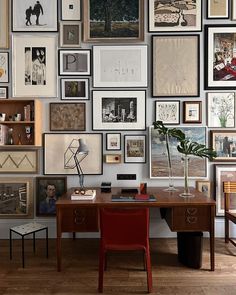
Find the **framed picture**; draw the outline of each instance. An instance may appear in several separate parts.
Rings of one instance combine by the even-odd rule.
[[[87,175],[99,175],[103,174],[103,157],[102,153],[103,149],[103,142],[102,133],[44,133],[44,174],[51,175],[49,174],[59,175],[57,174],[68,175],[78,175],[75,164],[73,156],[75,152],[79,146],[79,139],[82,138],[87,146],[89,150],[89,154],[80,164],[84,174]],[[57,152],[57,159],[51,155],[55,154],[55,149]]]
[[[55,204],[59,197],[61,197],[67,190],[67,178],[65,177],[36,177],[36,216],[55,216],[56,214],[56,204]]]
[[[122,46],[118,45],[116,46],[93,46],[93,87],[120,87],[124,88],[129,87],[148,87],[147,78],[147,45],[126,45]]]
[[[0,3],[0,48],[8,48],[9,46],[9,0],[1,0]]]
[[[211,147],[216,151],[217,155],[217,156],[214,160],[214,161],[235,162],[236,160],[236,131],[232,130],[228,131],[218,130],[212,130],[210,131],[211,141]]]
[[[91,0],[84,0],[83,3],[84,19],[84,42],[123,42],[125,41],[130,42],[135,41],[139,42],[144,40],[144,0],[115,1],[111,2],[104,0],[95,1]]]
[[[184,101],[183,104],[183,110],[184,108],[183,115],[183,122],[186,123],[202,123],[202,102],[200,101]]]
[[[127,163],[146,163],[146,135],[124,135],[124,162]]]
[[[199,35],[152,35],[152,46],[153,60],[152,64],[153,68],[152,81],[152,97],[174,97],[178,96],[185,97],[190,97],[199,96]]]
[[[164,125],[173,124],[180,124],[180,101],[165,101],[157,100],[159,101],[155,101],[155,120],[158,121],[162,121]]]
[[[185,0],[180,3],[177,1],[169,1],[153,0],[149,0],[149,8],[148,6],[149,17],[148,21],[149,27],[149,32],[165,32],[188,31],[202,31],[202,0],[195,1],[191,1]]]
[[[212,185],[211,181],[205,180],[207,181],[201,180],[197,181],[196,182],[196,189],[204,194],[206,197],[211,198],[212,198]]]
[[[225,181],[230,181],[235,182],[236,180],[236,165],[215,165],[215,184],[216,192],[215,190],[216,202],[216,216],[224,216],[224,202],[223,183]],[[230,196],[232,198],[230,203],[232,207],[230,209],[232,213],[236,213],[236,201],[234,195]]]
[[[234,128],[235,126],[235,93],[233,92],[214,92],[210,93],[207,93],[207,99],[208,121],[208,127],[227,128]]]
[[[80,79],[74,78],[70,78],[72,79],[66,78],[68,79],[61,79],[61,99],[64,100],[88,100],[89,98],[89,79],[87,78],[78,78]]]
[[[146,130],[146,91],[142,90],[130,91],[104,90],[100,90],[96,91],[92,91],[93,108],[92,115],[93,115],[92,122],[92,126],[93,130]]]
[[[106,150],[121,150],[121,133],[106,133]]]
[[[86,107],[85,103],[50,103],[50,130],[53,131],[85,131],[86,129]]]
[[[229,0],[207,0],[207,19],[228,19],[229,17]]]
[[[57,41],[57,37],[55,34],[45,35],[43,34],[25,35],[18,34],[13,36],[13,67],[12,71],[13,79],[13,97],[57,97],[57,61],[56,57]]]
[[[2,87],[0,87],[0,99],[4,99],[8,98],[8,87],[6,86]]]
[[[60,46],[63,47],[81,47],[81,24],[80,22],[72,21],[68,22],[64,21],[62,22],[60,22]]]
[[[33,178],[20,177],[8,178],[4,177],[3,179],[1,176],[0,181],[0,218],[33,218]]]
[[[7,52],[0,52],[0,83],[8,83],[9,81],[9,53]]]
[[[81,20],[81,0],[61,0],[61,19],[64,20],[68,21],[73,20]]]
[[[38,1],[26,0],[17,1],[19,0],[12,0],[12,32],[33,32],[31,31],[39,32],[47,31],[48,32],[55,32],[59,29],[57,27],[58,13],[57,0],[42,0]]]
[[[169,178],[168,161],[167,153],[166,148],[166,144],[165,140],[152,125],[149,130],[149,142],[150,170],[150,178]],[[182,154],[178,152],[177,147],[178,142],[177,139],[170,137],[169,145],[171,157],[172,164],[173,178],[184,178],[184,163],[182,159]],[[204,158],[194,157],[194,156],[190,158],[189,165],[189,178],[207,178],[207,160]],[[206,145],[206,128],[204,127],[186,126],[182,127],[177,127],[185,133],[186,137],[193,141]]]
[[[59,75],[90,75],[91,73],[91,50],[87,49],[85,50],[59,50]]]
[[[3,146],[1,149],[0,156],[0,174],[15,173],[13,174],[20,173],[31,173],[33,174],[38,173],[39,169],[39,153],[38,149],[28,148],[21,148],[17,149],[17,148],[6,149],[5,150]]]
[[[234,0],[232,0],[231,5],[231,19],[235,21],[236,19],[236,1]]]

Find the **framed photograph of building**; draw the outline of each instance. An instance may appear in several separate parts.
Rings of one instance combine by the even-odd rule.
[[[66,78],[67,79],[62,78],[61,81],[61,99],[64,100],[88,100],[89,98],[89,79],[87,78],[70,78],[72,79]]]
[[[121,133],[106,133],[106,150],[121,150]]]
[[[134,41],[139,42],[144,40],[144,0],[115,1],[110,1],[100,0],[96,1],[90,0],[85,0],[83,3],[84,18],[83,16],[84,24],[84,42],[130,42]]]
[[[13,84],[13,97],[57,97],[57,60],[56,56],[57,44],[57,36],[54,34],[37,34],[31,35],[27,34],[21,35],[15,34],[13,37],[13,64],[12,68]]]
[[[0,52],[0,83],[8,83],[9,81],[9,53],[7,52]]]
[[[229,11],[229,4],[230,0],[222,0],[218,1],[214,0],[207,0],[207,19],[228,19],[230,14]]]
[[[8,98],[8,87],[6,86],[2,87],[0,87],[0,99],[4,99]]]
[[[64,50],[59,50],[59,75],[91,75],[91,51],[90,49],[82,50],[66,50],[62,49]]]
[[[53,131],[85,131],[86,129],[86,107],[85,103],[50,103],[50,130]]]
[[[124,163],[146,163],[146,135],[124,135]]]
[[[67,21],[74,21],[81,20],[81,0],[61,0],[61,19]]]
[[[0,218],[33,218],[33,179],[24,177],[16,177],[12,178],[1,177],[0,180]]]
[[[120,88],[133,87],[148,87],[147,76],[147,45],[118,45],[116,46],[93,46],[93,87],[116,87]]]
[[[0,48],[8,48],[9,46],[9,0],[1,0],[0,3]]]
[[[180,124],[180,101],[165,101],[157,100],[159,101],[155,101],[155,120],[158,121],[162,121],[164,125],[173,124]]]
[[[202,180],[198,180],[200,181],[196,181],[196,189],[201,192],[207,197],[209,198],[213,198],[212,193],[212,185],[211,181],[205,180],[206,181]]]
[[[63,47],[71,47],[69,48],[77,47],[81,47],[81,23],[76,21],[72,21],[68,22],[69,21],[62,21],[64,22],[60,22],[60,46]]]
[[[131,91],[103,90],[93,90],[92,93],[93,107],[92,116],[92,126],[93,130],[146,130],[146,91],[142,90]]]
[[[202,123],[202,102],[200,101],[184,101],[183,104],[183,123],[188,123],[192,124],[197,123]]]
[[[30,0],[12,0],[12,32],[43,32],[45,31],[50,32],[54,32],[58,31],[57,20],[58,22],[58,11],[57,0],[42,0],[38,1]]]
[[[152,97],[192,97],[199,96],[199,35],[152,35],[152,50],[153,58],[152,65],[153,69],[152,78]]]
[[[149,26],[149,32],[162,32],[195,31],[202,31],[202,0],[194,1],[185,0],[180,2],[181,1],[176,1],[148,0],[149,6],[148,8],[149,16],[148,22]]]

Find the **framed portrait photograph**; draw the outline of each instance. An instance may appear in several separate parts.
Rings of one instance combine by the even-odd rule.
[[[9,0],[1,0],[0,3],[0,48],[9,48]]]
[[[234,130],[227,131],[219,130],[212,130],[210,131],[211,143],[211,147],[216,151],[217,155],[217,157],[213,160],[215,161],[228,162],[235,162],[236,160],[236,131]]]
[[[91,51],[90,49],[82,50],[67,50],[61,49],[63,50],[59,50],[59,75],[91,75]]]
[[[79,139],[83,139],[84,143],[87,145],[89,152],[87,157],[80,163],[82,170],[85,175],[99,175],[103,174],[103,133],[44,133],[44,174],[49,175],[78,175],[74,159],[73,157],[79,146]],[[55,162],[55,149],[57,152],[57,158]]]
[[[152,52],[153,56],[152,75],[152,97],[192,97],[199,96],[199,35],[152,35]]]
[[[202,102],[200,101],[184,101],[183,104],[183,123],[202,123]]]
[[[33,179],[25,177],[16,177],[12,178],[1,177],[0,180],[0,218],[33,218],[33,201],[34,197],[33,186]]]
[[[128,45],[106,46],[101,46],[97,45],[93,47],[93,87],[115,87],[119,88],[132,87],[148,87],[147,78],[147,45]]]
[[[208,117],[207,115],[208,123],[208,127],[225,128],[234,128],[235,126],[235,93],[233,92],[211,92],[207,93],[207,109]]]
[[[146,91],[142,90],[131,91],[105,90],[93,90],[92,93],[93,108],[92,115],[92,126],[93,130],[146,130]]]
[[[13,60],[12,64],[13,90],[13,97],[57,97],[57,58],[56,54],[57,46],[57,36],[54,34],[36,34],[32,35],[26,34],[23,35],[19,34],[13,36]]]
[[[146,135],[124,135],[124,163],[146,163]]]
[[[60,22],[60,47],[81,47],[81,22],[75,21],[62,21],[64,22]]]
[[[201,192],[208,198],[212,198],[212,185],[211,181],[205,180],[206,181],[202,180],[198,180],[200,181],[196,181],[196,189],[200,192]]]
[[[61,0],[61,19],[67,21],[81,20],[81,0]]]
[[[148,3],[148,17],[149,32],[165,32],[188,31],[202,31],[202,0],[195,1],[191,1],[185,0],[180,2],[178,1],[149,0]]]
[[[150,173],[150,178],[164,178],[169,179],[168,160],[165,138],[152,126],[150,126],[149,131],[149,141]],[[173,178],[184,178],[184,167],[183,154],[179,153],[177,149],[178,142],[176,138],[170,137],[169,143],[169,147],[170,151],[172,164]],[[208,173],[207,164],[207,159],[191,156],[190,155],[189,166],[189,178],[206,178]],[[193,141],[206,145],[206,127],[185,126],[181,126],[177,128],[185,133],[186,137]]]
[[[8,87],[6,86],[2,87],[0,87],[0,99],[4,99],[8,98]]]
[[[43,32],[45,31],[50,32],[54,32],[58,31],[57,23],[58,19],[58,11],[57,0],[42,0],[38,1],[32,0],[12,0],[12,32]]]
[[[84,24],[84,42],[123,42],[125,41],[130,42],[134,41],[139,42],[144,40],[144,0],[115,1],[111,1],[101,0],[97,1],[91,0],[83,0]]]
[[[72,79],[66,78],[67,79],[62,78],[61,81],[61,99],[64,100],[88,100],[89,98],[89,79],[87,78],[70,78]]]
[[[55,216],[56,214],[56,202],[60,196],[61,197],[67,190],[67,178],[65,177],[36,177],[36,216]]]
[[[50,103],[50,130],[53,131],[85,131],[86,129],[86,107],[85,103]]]
[[[224,199],[223,186],[223,182],[229,182],[227,181],[235,182],[236,180],[236,165],[232,165],[228,164],[229,165],[215,165],[215,185],[216,189],[215,193],[216,199],[216,216],[224,216]],[[230,203],[231,207],[230,209],[232,213],[236,213],[236,202],[235,195],[232,194]]]
[[[106,150],[121,150],[121,133],[106,133]]]
[[[228,19],[229,17],[229,4],[230,0],[207,0],[207,15],[206,13],[207,19]]]
[[[180,101],[165,101],[157,100],[159,101],[155,101],[155,121],[162,121],[164,125],[165,124],[180,124]]]
[[[0,52],[0,83],[8,83],[9,81],[9,53],[7,52]]]

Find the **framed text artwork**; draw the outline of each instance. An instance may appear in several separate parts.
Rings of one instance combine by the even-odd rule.
[[[9,0],[1,0],[0,3],[0,48],[8,48],[9,46],[9,8]]]
[[[89,79],[87,78],[70,78],[72,79],[67,78],[65,79],[61,79],[61,99],[64,100],[88,100],[89,98]]]
[[[121,42],[144,41],[144,0],[115,1],[97,0],[98,1],[90,0],[84,0],[83,4],[84,18],[84,43],[89,41],[94,42]]]
[[[51,32],[55,32],[58,30],[57,23],[58,19],[58,15],[57,0],[49,0],[51,1],[45,0],[36,1],[30,0],[12,0],[12,32],[33,32],[31,31],[39,32],[45,32],[43,31]]]
[[[149,0],[149,8],[148,6],[149,17],[148,21],[149,27],[149,32],[165,32],[188,31],[201,31],[202,27],[202,0],[192,1],[187,0],[181,1],[169,1],[153,0]]]
[[[61,19],[67,21],[74,21],[81,20],[81,0],[61,0]]]
[[[199,96],[199,35],[152,35],[152,42],[153,65],[152,86],[152,97],[192,97]]]
[[[230,0],[207,0],[207,19],[228,19],[229,17],[229,4]]]
[[[12,69],[13,83],[13,97],[57,97],[57,60],[56,56],[57,42],[57,37],[55,34],[45,35],[43,34],[25,35],[18,34],[13,36],[13,65]]]
[[[64,22],[60,22],[60,46],[63,47],[81,47],[81,24],[80,22],[72,21],[62,21]]]
[[[162,121],[164,125],[165,124],[179,124],[180,122],[180,101],[165,101],[157,100],[159,101],[155,101],[155,120],[158,121]]]
[[[146,161],[146,135],[124,135],[124,163],[145,163]]]
[[[9,53],[7,52],[0,52],[0,83],[8,83],[9,81]]]
[[[184,101],[183,104],[183,123],[188,123],[192,124],[197,123],[201,123],[202,121],[202,102],[200,101]]]

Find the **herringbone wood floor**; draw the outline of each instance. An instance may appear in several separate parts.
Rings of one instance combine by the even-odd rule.
[[[58,273],[56,269],[56,240],[53,239],[49,241],[49,260],[45,256],[45,240],[37,240],[36,247],[37,247],[35,256],[33,253],[31,240],[26,240],[26,267],[22,270],[21,263],[21,240],[14,240],[13,247],[13,260],[9,261],[9,243],[5,240],[0,240],[0,295],[31,295],[52,294],[60,295],[97,294],[98,262],[98,239],[63,239],[63,249],[62,272]],[[176,239],[151,239],[151,250],[153,281],[153,294],[184,295],[236,295],[236,249],[230,245],[225,245],[223,239],[216,239],[216,270],[213,272],[209,271],[209,248],[208,239],[204,239],[203,263],[202,268],[198,270],[187,268],[179,263],[177,258]],[[143,269],[142,256],[139,252],[119,253],[111,253],[108,258],[108,269],[105,274],[104,283],[104,294],[145,294],[147,289],[146,284],[146,273]]]

